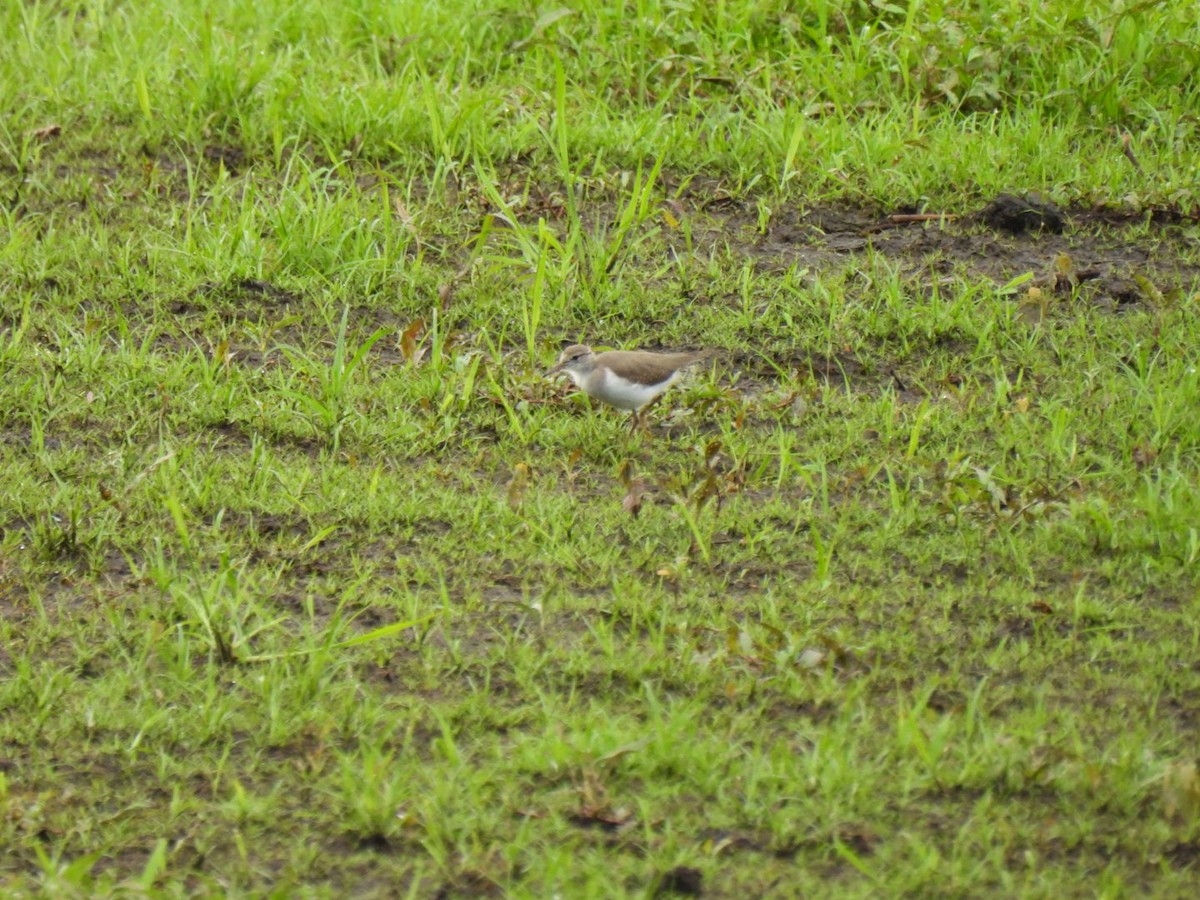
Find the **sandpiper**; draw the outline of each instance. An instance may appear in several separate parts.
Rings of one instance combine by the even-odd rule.
[[[632,412],[631,431],[641,424],[640,411],[662,395],[687,367],[711,355],[711,351],[664,353],[645,351],[608,351],[597,354],[587,345],[572,345],[563,350],[556,365],[547,372],[547,376],[563,373],[569,376],[576,386],[592,397],[615,407]]]

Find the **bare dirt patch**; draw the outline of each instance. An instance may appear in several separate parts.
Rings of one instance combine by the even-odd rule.
[[[1038,227],[1015,232],[983,210],[965,217],[924,217],[905,210],[890,212],[843,205],[793,207],[774,211],[764,229],[743,202],[728,200],[718,205],[702,204],[714,227],[706,235],[708,241],[720,241],[774,270],[801,264],[818,270],[841,267],[857,255],[872,253],[883,256],[907,273],[934,284],[954,274],[1005,284],[1024,273],[1033,273],[1035,283],[1062,293],[1077,290],[1082,298],[1113,308],[1148,302],[1154,292],[1195,292],[1200,276],[1200,244],[1194,218],[1182,216],[1126,215],[1107,210],[1075,209],[1064,214],[1065,228]]]

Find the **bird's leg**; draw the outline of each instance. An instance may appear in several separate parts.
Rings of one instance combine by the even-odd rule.
[[[661,393],[633,413],[644,430],[649,435],[650,429],[648,422],[645,417],[645,413],[656,405],[662,398]]]

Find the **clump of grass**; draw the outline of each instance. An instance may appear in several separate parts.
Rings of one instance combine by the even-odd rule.
[[[301,368],[311,387],[308,391],[289,389],[282,391],[283,395],[295,401],[314,429],[326,442],[332,452],[336,453],[340,446],[342,430],[353,417],[354,409],[348,395],[354,373],[374,345],[389,332],[384,328],[378,329],[357,346],[348,344],[346,335],[349,312],[347,307],[340,318],[333,347],[333,356],[327,365],[294,348],[285,346],[280,348],[296,366]]]

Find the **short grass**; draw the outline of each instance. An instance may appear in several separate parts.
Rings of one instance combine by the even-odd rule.
[[[1200,28],[1184,3],[866,4],[352,2],[10,2],[0,13],[0,530],[0,884],[8,896],[644,896],[702,888],[706,896],[1190,896],[1200,863],[1200,619],[1200,409],[1197,197]],[[1084,285],[1053,292],[1038,237],[1015,238],[1038,263],[992,278],[971,265],[980,227],[931,223],[966,242],[947,257],[784,253],[775,229],[815,208],[970,212],[999,191],[1032,192],[1076,210],[1105,209],[1067,235],[1072,247],[1115,241],[1146,251],[1135,303],[1095,304]],[[714,347],[722,357],[652,411],[653,436],[627,436],[623,419],[541,376],[562,343],[579,340],[614,346]]]

